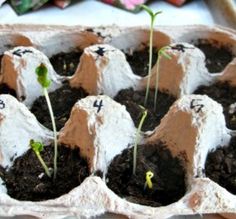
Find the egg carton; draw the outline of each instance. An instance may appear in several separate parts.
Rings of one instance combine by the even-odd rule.
[[[112,99],[120,90],[131,87],[138,91],[146,88],[147,78],[134,75],[131,68],[127,62],[123,52],[134,51],[144,44],[148,44],[149,32],[148,27],[123,28],[115,27],[87,27],[3,25],[0,28],[0,52],[2,56],[0,81],[15,90],[17,99],[9,95],[0,94],[0,165],[6,168],[11,167],[15,159],[25,153],[29,148],[28,143],[30,139],[38,139],[47,144],[52,142],[54,133],[40,124],[28,108],[32,106],[33,101],[41,95],[41,89],[37,82],[34,72],[35,68],[42,62],[47,66],[52,84],[50,92],[60,87],[65,79],[69,80],[71,87],[83,87],[90,95],[78,101],[72,109],[70,117],[63,128],[59,132],[59,142],[72,147],[80,147],[81,155],[88,160],[90,176],[85,179],[83,183],[66,194],[54,199],[39,202],[21,201],[12,198],[8,195],[2,179],[0,177],[0,216],[30,215],[41,218],[62,218],[70,216],[81,218],[90,218],[107,212],[125,215],[130,218],[154,218],[165,219],[177,215],[186,215],[215,213],[220,214],[229,219],[236,218],[236,196],[208,178],[204,174],[205,163],[208,153],[220,145],[227,145],[235,131],[227,128],[221,105],[205,95],[193,95],[193,91],[200,85],[209,85],[218,81],[228,81],[232,86],[236,86],[236,59],[232,60],[223,71],[210,74],[205,66],[205,55],[191,43],[201,39],[205,39],[229,46],[236,55],[236,32],[222,27],[192,26],[166,27],[158,27],[154,29],[154,46],[158,48],[169,45],[166,52],[172,56],[171,61],[161,57],[159,65],[159,89],[174,95],[178,99],[172,106],[156,128],[145,133],[140,140],[144,143],[150,143],[160,141],[165,142],[172,154],[176,156],[184,153],[186,176],[187,192],[180,200],[167,206],[159,207],[151,207],[132,203],[118,196],[107,187],[105,178],[99,177],[93,174],[99,170],[105,175],[112,159],[123,151],[129,145],[133,145],[137,131],[133,122],[125,107]],[[75,72],[71,77],[58,76],[47,58],[61,52],[70,52],[76,48],[85,49]],[[157,71],[157,63],[152,69],[150,88],[154,88]],[[93,104],[97,101],[102,102],[102,107],[98,110]],[[182,45],[180,49],[176,49],[176,45]]]

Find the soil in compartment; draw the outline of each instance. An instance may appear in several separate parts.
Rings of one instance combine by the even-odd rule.
[[[49,93],[49,95],[51,102],[53,110],[57,128],[57,130],[59,130],[63,127],[65,123],[69,118],[72,108],[77,101],[87,96],[88,94],[81,88],[71,88],[68,82],[66,82],[62,87],[58,89],[53,92]],[[52,125],[48,108],[46,101],[44,96],[40,96],[40,97],[36,99],[32,106],[31,111],[36,117],[41,124],[50,129],[52,129]]]
[[[137,163],[136,174],[134,175],[132,171],[133,167],[133,148],[125,149],[121,154],[116,156],[111,163],[108,169],[108,172],[106,176],[106,180],[108,187],[118,195],[132,202],[155,207],[164,206],[176,202],[182,197],[183,197],[186,191],[185,178],[185,170],[183,167],[183,161],[177,157],[173,157],[163,142],[159,142],[154,145],[139,145],[137,152]],[[151,170],[154,175],[151,179],[153,185],[151,190],[146,186],[145,188],[146,177],[146,172]]]
[[[147,116],[144,122],[142,127],[142,131],[150,131],[154,129],[158,125],[159,125],[161,120],[168,111],[171,105],[175,102],[176,98],[167,93],[162,92],[158,91],[157,99],[157,103],[156,110],[154,110],[154,97],[155,91],[150,89],[149,96],[146,107],[145,107],[148,111]],[[143,106],[144,104],[145,94],[146,90],[140,91],[135,91],[132,89],[124,89],[119,92],[115,98],[115,100],[121,104],[125,105],[127,110],[130,114],[137,128],[139,124],[142,116],[143,111],[139,105]]]
[[[8,85],[3,83],[4,84],[0,84],[0,94],[9,94],[15,97],[15,99],[17,95],[16,94],[15,90],[10,88]]]
[[[193,93],[198,94],[205,94],[207,95],[219,103],[222,104],[223,108],[223,112],[226,120],[226,124],[228,128],[235,130],[236,128],[236,87],[234,87],[230,86],[228,82],[221,83],[219,82],[210,86],[201,86]]]
[[[236,195],[236,137],[232,137],[229,145],[227,146],[217,148],[215,151],[209,153],[206,161],[205,170],[206,176],[216,182],[221,186],[228,190],[230,192]]]
[[[134,74],[138,75],[142,77],[146,76],[148,74],[149,58],[149,47],[147,47],[142,50],[139,50],[135,51],[131,54],[126,53],[126,58],[132,69]],[[157,60],[158,54],[158,52],[156,48],[153,48],[153,52],[152,67],[154,66]]]
[[[83,52],[82,50],[77,50],[79,51],[74,51],[67,53],[62,53],[64,52],[55,55],[50,58],[50,61],[55,70],[59,75],[66,76],[72,76],[75,72],[79,63],[80,59],[81,56]]]
[[[233,54],[229,47],[222,45],[221,45],[215,41],[212,41],[200,40],[194,45],[197,47],[205,54],[206,58],[206,66],[209,72],[212,73],[218,73],[224,70],[228,63],[232,61],[233,57]]]
[[[89,176],[89,171],[87,162],[79,156],[79,149],[73,149],[68,148],[61,144],[58,148],[58,168],[56,180],[54,180],[46,175],[42,166],[39,161],[34,152],[30,149],[22,156],[18,158],[14,161],[14,165],[7,171],[0,167],[0,176],[2,177],[7,188],[8,194],[13,198],[20,200],[41,201],[55,198],[67,193],[73,189],[81,184],[85,178]],[[53,168],[54,149],[53,144],[45,147],[41,154],[45,162],[49,167]]]

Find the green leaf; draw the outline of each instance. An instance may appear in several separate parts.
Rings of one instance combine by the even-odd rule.
[[[30,144],[31,148],[37,153],[38,151],[39,153],[43,150],[44,146],[41,142],[36,142],[32,139],[30,140]]]
[[[147,6],[143,4],[141,4],[140,7],[146,11],[153,19],[154,15],[154,14],[152,10],[150,10],[152,9]]]
[[[159,53],[159,55],[163,56],[168,59],[171,60],[172,58],[170,55],[165,52],[165,50],[169,47],[164,47],[160,49],[158,53]]]
[[[42,63],[36,68],[36,70],[35,71],[38,77],[37,78],[38,81],[43,88],[47,88],[49,87],[51,82],[50,79],[47,78],[48,72],[48,70],[46,66]]]
[[[154,21],[155,17],[159,14],[163,12],[161,11],[159,11],[155,13],[152,11],[152,9],[147,6],[143,4],[141,4],[140,7],[146,11],[151,17],[152,21]]]

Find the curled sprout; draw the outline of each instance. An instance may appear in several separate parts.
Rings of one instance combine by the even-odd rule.
[[[137,147],[138,143],[140,140],[140,135],[141,129],[145,120],[145,119],[147,115],[147,111],[143,106],[139,105],[139,107],[143,110],[141,119],[139,124],[138,127],[136,134],[135,142],[134,146],[133,155],[133,172],[134,176],[136,172],[137,158]]]
[[[51,177],[51,171],[50,173],[49,169],[45,163],[42,157],[41,156],[40,152],[42,152],[44,147],[44,145],[40,142],[35,142],[32,138],[30,141],[30,146],[35,153],[40,162],[44,169],[46,174],[47,174],[48,177]]]
[[[165,50],[169,48],[169,46],[165,46],[161,48],[158,52],[157,67],[157,69],[155,81],[155,88],[154,103],[154,111],[156,111],[157,105],[157,97],[158,91],[159,75],[159,68],[160,60],[162,56],[165,57],[165,58],[170,60],[171,58],[172,57],[168,54],[167,54]]]
[[[54,136],[54,174],[54,179],[56,178],[57,170],[57,158],[58,154],[57,141],[57,136],[56,125],[53,112],[51,102],[48,93],[47,88],[50,86],[51,82],[49,78],[48,80],[48,70],[46,66],[42,63],[36,68],[37,79],[40,85],[42,86],[44,95],[47,103],[51,119],[52,123],[53,130]]]
[[[151,171],[147,171],[146,174],[146,179],[144,187],[145,190],[148,186],[149,189],[151,189],[153,188],[153,184],[151,179],[154,177],[154,173]]]
[[[162,11],[158,11],[155,13],[147,6],[142,4],[142,5],[139,6],[144,9],[150,16],[151,20],[150,28],[149,45],[149,57],[148,74],[148,78],[145,97],[144,104],[145,107],[147,104],[148,97],[149,95],[150,81],[152,65],[152,58],[153,48],[152,50],[153,44],[153,31],[154,27],[155,19],[158,14],[162,13]]]

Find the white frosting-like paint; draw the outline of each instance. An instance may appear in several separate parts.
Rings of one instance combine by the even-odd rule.
[[[13,97],[9,95],[0,95],[0,156],[0,165],[8,168],[12,166],[14,160],[18,157],[25,153],[29,148],[29,144],[30,138],[45,143],[49,142],[52,137],[52,132],[45,128],[38,122],[33,114],[27,109],[25,105],[19,102]]]
[[[30,107],[35,99],[42,95],[42,89],[41,85],[37,82],[37,76],[35,72],[36,68],[42,63],[47,67],[48,71],[48,77],[51,81],[51,85],[48,89],[49,91],[53,91],[61,86],[61,82],[62,78],[58,75],[56,73],[53,68],[48,59],[44,54],[37,50],[32,47],[15,47],[14,49],[5,52],[2,61],[2,65],[1,72],[2,76],[1,79],[1,83],[5,83],[11,88],[15,90],[17,95],[17,98],[21,101],[27,106]]]
[[[109,45],[101,44],[99,45],[95,45],[85,48],[82,57],[81,55],[80,63],[76,71],[75,75],[71,78],[70,83],[72,87],[82,87],[90,94],[95,95],[100,94],[104,94],[113,97],[122,89],[136,87],[140,79],[140,77],[133,74],[131,68],[127,62],[124,54],[119,50]]]
[[[129,114],[126,110],[125,107],[114,101],[109,96],[89,96],[78,101],[73,108],[69,119],[59,134],[59,140],[60,142],[73,147],[79,147],[81,154],[89,160],[90,168],[91,172],[99,170],[106,172],[109,162],[118,154],[124,149],[128,147],[129,145],[134,143],[136,133],[136,129],[132,120]],[[101,109],[99,111],[99,107],[95,107],[101,105]]]
[[[171,44],[165,51],[171,58],[170,60],[164,56],[160,56],[159,69],[157,62],[152,69],[150,88],[155,88],[156,78],[159,73],[158,79],[159,77],[158,84],[159,90],[163,91],[167,91],[171,94],[177,97],[187,94],[191,94],[198,86],[203,85],[208,85],[212,82],[213,78],[208,72],[205,66],[205,57],[203,53],[197,48],[190,44],[186,43],[180,43],[176,44]],[[184,50],[173,49],[179,45],[183,45]],[[147,82],[147,76],[144,80],[145,87]]]
[[[206,158],[209,151],[214,149],[218,146],[227,145],[230,139],[230,136],[225,124],[225,118],[224,118],[222,106],[205,95],[185,95],[177,101],[174,104],[166,115],[162,120],[160,126],[157,127],[154,133],[147,141],[150,142],[154,142],[160,140],[166,143],[174,155],[179,155],[183,152],[186,156],[187,162],[187,170],[189,182],[191,185],[192,177],[197,176],[202,176]]]

